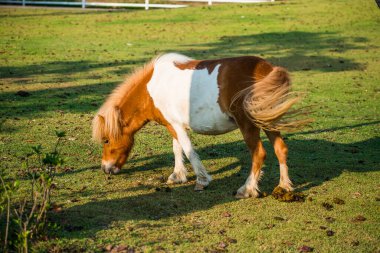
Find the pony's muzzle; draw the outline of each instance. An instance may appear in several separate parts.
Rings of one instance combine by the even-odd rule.
[[[101,169],[105,172],[103,173],[110,174],[118,174],[120,172],[120,168],[119,168],[115,166],[111,163],[107,162],[102,162]]]
[[[104,173],[109,174],[110,174],[111,170],[104,165],[102,165],[101,168],[102,169]]]

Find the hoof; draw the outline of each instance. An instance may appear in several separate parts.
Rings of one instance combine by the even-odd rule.
[[[167,181],[167,184],[178,184],[187,182],[187,179],[185,174],[179,175],[175,173],[172,173],[169,177]]]
[[[194,191],[203,191],[206,187],[207,186],[197,183],[196,184],[194,188]]]
[[[194,190],[197,191],[203,191],[209,184],[212,181],[212,177],[206,173],[206,175],[204,176],[198,176],[196,180],[196,184]]]
[[[235,198],[240,199],[248,198],[250,196],[247,196],[243,194],[238,192],[238,193],[235,194]]]
[[[240,199],[248,198],[252,197],[255,198],[259,197],[259,192],[255,189],[248,189],[243,186],[237,192],[235,196],[235,198]]]
[[[281,183],[274,189],[281,188],[287,191],[288,192],[292,192],[294,190],[292,186],[290,185],[292,184],[281,184]]]

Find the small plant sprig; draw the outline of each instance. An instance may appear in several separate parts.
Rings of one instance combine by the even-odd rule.
[[[1,187],[0,190],[0,214],[4,213],[5,211],[5,219],[4,238],[3,242],[4,242],[2,250],[5,252],[8,252],[8,245],[9,229],[11,218],[11,207],[13,194],[16,192],[19,186],[19,181],[9,182],[5,182],[2,174],[0,174]]]
[[[15,247],[20,252],[28,252],[29,248],[29,243],[42,235],[48,225],[47,218],[47,214],[50,207],[50,200],[51,192],[55,185],[54,180],[57,167],[63,164],[64,160],[59,152],[58,148],[62,140],[65,136],[65,132],[61,131],[54,132],[58,138],[53,151],[44,153],[41,145],[32,147],[33,153],[27,155],[26,160],[22,166],[26,171],[27,176],[31,185],[31,193],[30,197],[24,196],[23,200],[18,205],[13,202],[17,191],[20,185],[20,181],[16,180],[13,182],[5,182],[1,174],[0,176],[2,187],[0,190],[1,194],[0,201],[0,214],[5,212],[6,216],[5,220],[4,237],[1,239],[5,248],[1,249],[5,252],[9,252],[11,246]],[[36,155],[38,165],[34,167],[29,166],[29,158]],[[14,231],[14,235],[10,237],[10,231]],[[9,240],[11,237],[16,239]]]

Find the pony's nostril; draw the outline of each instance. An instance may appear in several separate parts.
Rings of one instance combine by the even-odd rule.
[[[118,174],[120,172],[120,168],[116,167],[115,166],[112,170],[112,174]]]

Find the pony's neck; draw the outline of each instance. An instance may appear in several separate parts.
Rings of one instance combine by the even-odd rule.
[[[134,84],[121,100],[119,104],[124,124],[124,131],[126,131],[130,134],[134,134],[146,124],[150,121],[155,119],[153,111],[154,111],[154,107],[153,102],[147,90],[147,84],[151,78],[153,73],[153,69],[149,69],[145,75],[141,77],[138,83]]]
[[[134,106],[133,110],[129,110],[129,108],[125,109],[121,108],[122,113],[124,121],[124,132],[126,132],[130,134],[134,134],[135,133],[139,130],[147,123],[151,120],[144,112],[144,109],[140,107],[144,107],[143,104],[138,104],[139,107]]]

